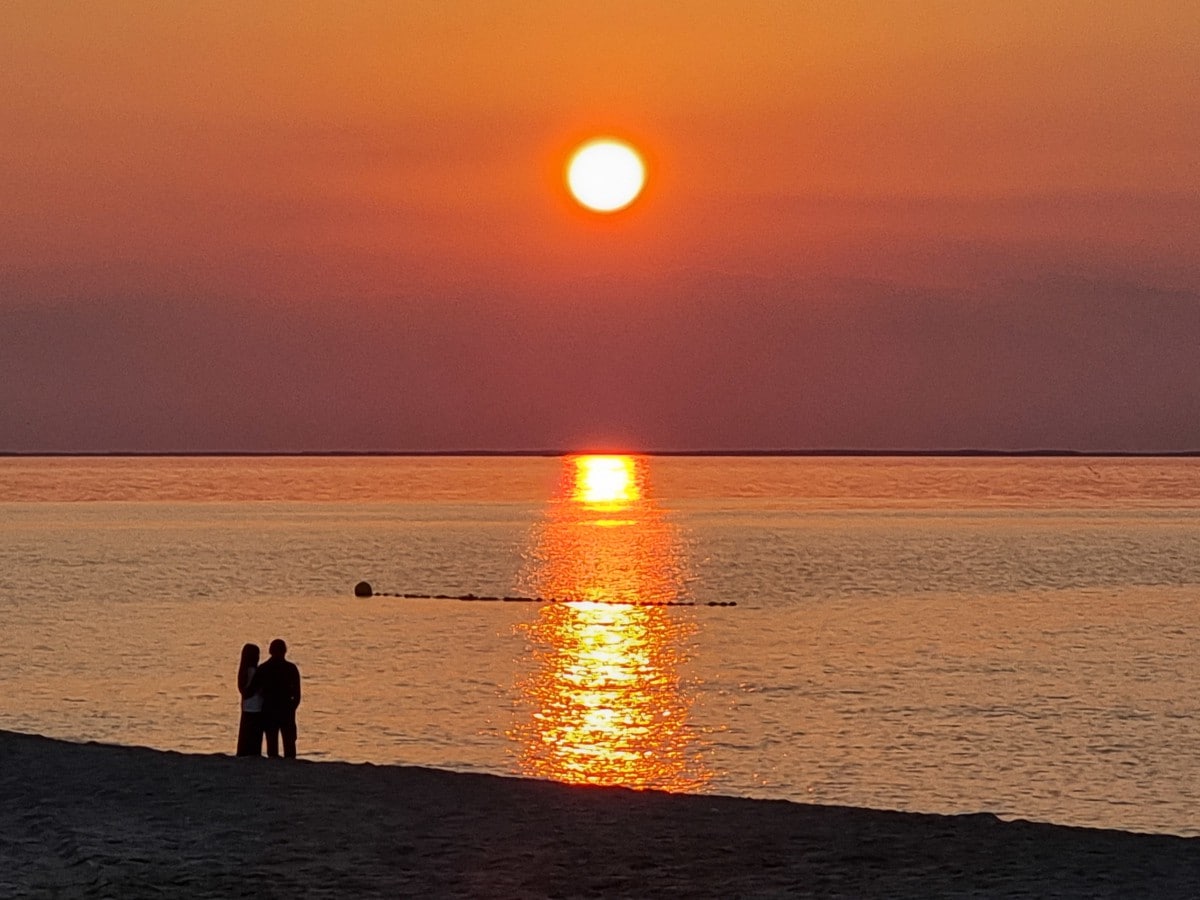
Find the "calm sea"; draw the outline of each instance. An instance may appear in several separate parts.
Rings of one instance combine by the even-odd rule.
[[[241,644],[285,637],[304,676],[299,748],[305,758],[404,763],[589,782],[945,813],[972,811],[1082,825],[1200,835],[1200,460],[653,458],[326,458],[0,459],[0,728],[188,751],[232,752],[238,716],[235,672]],[[435,594],[553,597],[569,604],[430,599]],[[363,578],[381,592],[427,595],[355,599],[352,586]]]

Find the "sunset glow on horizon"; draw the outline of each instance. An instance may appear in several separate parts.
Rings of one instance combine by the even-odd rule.
[[[563,450],[608,441],[637,450],[1056,448],[1161,451],[1200,447],[1200,369],[1193,362],[1200,335],[1200,90],[1200,15],[1178,0],[1058,4],[833,2],[827,3],[556,4],[459,2],[199,4],[111,0],[102,4],[0,3],[0,196],[0,450],[22,452]]]
[[[139,892],[481,897],[1036,896],[1200,896],[1200,713],[1200,0],[570,0],[0,0],[0,604],[0,742],[16,866],[0,864],[8,893]]]

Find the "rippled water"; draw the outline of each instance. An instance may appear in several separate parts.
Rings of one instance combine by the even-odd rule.
[[[1199,716],[1200,460],[1120,460],[650,458],[591,474],[579,459],[440,458],[212,459],[2,459],[0,472],[0,728],[207,752],[232,750],[237,714],[235,671],[240,644],[285,636],[306,680],[299,749],[306,757],[412,763],[597,782],[940,812],[979,811],[1076,824],[1200,834]],[[383,591],[659,602],[737,601],[737,607],[509,603],[351,596],[362,577]]]

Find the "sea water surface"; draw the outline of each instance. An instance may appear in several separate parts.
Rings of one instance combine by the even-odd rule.
[[[1113,459],[608,457],[604,458],[351,457],[347,458],[0,458],[0,729],[196,752],[233,752],[238,715],[235,675],[241,645],[284,636],[304,678],[299,747],[305,758],[414,764],[565,780],[942,813],[978,812],[1080,825],[1200,835],[1200,460]],[[553,597],[559,603],[433,599],[437,595]],[[352,596],[362,578],[383,592],[423,597]]]

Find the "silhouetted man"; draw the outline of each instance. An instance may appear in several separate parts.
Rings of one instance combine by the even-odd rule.
[[[282,733],[284,757],[292,758],[296,756],[297,730],[295,712],[301,701],[301,681],[298,667],[284,659],[288,648],[284,640],[276,638],[269,645],[269,659],[258,667],[251,684],[251,691],[262,692],[262,721],[266,740],[268,757],[279,757],[278,739]]]

